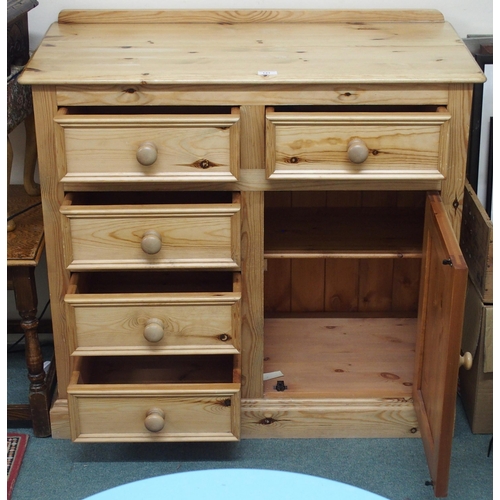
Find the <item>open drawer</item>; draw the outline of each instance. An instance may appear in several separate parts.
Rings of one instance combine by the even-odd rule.
[[[62,183],[107,183],[114,182],[127,183],[195,181],[200,182],[230,182],[238,180],[240,155],[239,108],[194,108],[188,111],[175,108],[137,106],[123,109],[118,107],[82,108],[61,108],[55,118],[62,131],[65,165],[65,173]]]
[[[67,268],[71,271],[109,269],[200,269],[209,268],[238,269],[240,264],[240,193],[139,193],[68,193],[60,210],[64,217],[66,241],[65,255]]]
[[[266,112],[266,177],[272,179],[328,179],[351,180],[440,180],[445,179],[448,159],[449,123],[451,116],[444,106],[421,110],[403,111],[398,109],[370,111],[361,108],[344,110],[340,107],[319,111],[314,107],[310,109],[284,110],[269,108]]]
[[[83,356],[178,354],[236,354],[240,352],[240,312],[241,290],[239,273],[205,272],[154,273],[138,272],[123,273],[76,273],[72,275],[70,285],[65,298],[69,348],[72,355]]]
[[[118,357],[77,358],[75,370],[68,387],[68,399],[71,427],[71,438],[75,441],[233,441],[239,439],[240,427],[240,373],[237,356],[184,356]]]

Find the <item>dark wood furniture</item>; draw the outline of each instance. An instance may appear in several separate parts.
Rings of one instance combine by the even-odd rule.
[[[21,326],[25,336],[26,362],[30,384],[29,391],[29,404],[9,404],[7,414],[8,421],[32,421],[34,435],[41,438],[51,435],[49,412],[52,389],[54,384],[54,362],[46,377],[43,366],[44,362],[37,331],[38,324],[37,311],[38,302],[35,275],[35,270],[40,261],[44,248],[44,231],[40,196],[29,196],[22,185],[11,185],[8,191],[8,217],[14,216],[16,223],[16,229],[7,233],[7,288],[14,291],[16,307],[21,317]]]
[[[36,139],[33,114],[33,108],[31,92],[31,87],[20,85],[17,79],[22,69],[29,59],[28,12],[39,4],[36,0],[8,0],[7,9],[7,134],[9,134],[20,125],[24,123],[26,135],[23,184],[28,194],[35,195],[41,194],[39,187],[34,180],[34,176],[37,158],[36,147]],[[10,184],[10,179],[13,160],[13,152],[11,143],[7,135],[7,184]],[[8,231],[15,230],[15,220],[10,220],[7,225]]]

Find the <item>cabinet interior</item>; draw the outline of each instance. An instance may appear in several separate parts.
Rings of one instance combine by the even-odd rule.
[[[232,383],[239,378],[239,371],[232,356],[218,355],[198,355],[180,356],[169,356],[167,361],[164,356],[131,357],[125,356],[105,356],[89,358],[80,358],[78,366],[80,374],[78,384],[183,384]]]
[[[162,105],[146,106],[137,105],[133,106],[70,106],[61,108],[60,114],[79,116],[90,116],[94,115],[98,116],[115,115],[212,115],[231,114],[233,107],[229,106],[220,106],[208,105],[206,106],[192,105],[181,106],[177,105],[173,106]]]
[[[109,272],[73,273],[68,293],[87,294],[118,294],[143,293],[155,294],[162,293],[216,292],[233,292],[235,282],[240,278],[236,273],[228,272],[204,271],[169,271],[162,272],[147,271]]]
[[[121,192],[119,191],[108,191],[104,194],[100,192],[86,192],[68,192],[67,197],[72,205],[84,206],[117,205],[115,206],[130,205],[134,206],[155,205],[186,205],[232,203],[238,195],[229,191],[158,191],[154,192],[138,191]]]
[[[269,192],[265,194],[265,227],[264,256],[267,262],[264,277],[264,306],[265,312],[264,373],[280,371],[286,389],[282,392],[275,378],[264,382],[265,397],[288,398],[411,398],[422,248],[425,192],[372,191],[332,192]]]
[[[397,113],[414,113],[423,112],[429,113],[436,112],[444,107],[433,105],[363,105],[362,108],[358,105],[341,104],[341,105],[284,105],[274,106],[270,108],[276,112],[305,113],[317,112],[328,113],[339,113],[344,112],[348,113],[361,111],[365,113],[370,112]]]

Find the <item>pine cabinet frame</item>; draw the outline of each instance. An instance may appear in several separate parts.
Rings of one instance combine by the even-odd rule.
[[[53,437],[103,441],[140,440],[180,440],[311,437],[422,437],[436,496],[447,494],[467,268],[458,248],[473,84],[484,81],[482,72],[442,15],[434,10],[294,11],[229,11],[63,10],[24,72],[21,81],[32,86],[38,147],[58,386],[58,395],[51,412]],[[123,307],[193,304],[193,311],[208,311],[199,304],[224,304],[226,321],[235,338],[220,351],[188,336],[164,349],[120,348],[115,352],[143,365],[148,357],[167,361],[179,350],[183,356],[226,356],[227,373],[215,381],[204,375],[184,387],[145,376],[129,388],[119,376],[115,387],[100,383],[92,366],[114,352],[112,344],[80,352],[74,336],[83,313],[76,320],[75,307],[91,309],[97,299],[97,308],[110,301]],[[142,398],[175,398],[184,416],[194,401],[197,411],[225,416],[216,426],[187,421],[188,429],[144,432],[141,418],[154,430],[168,424],[168,414],[155,408],[137,420],[135,403]],[[138,270],[156,274],[192,271],[229,277],[223,289],[185,289],[188,279],[170,289],[142,287],[132,278]],[[363,329],[368,332],[362,341],[377,354],[358,363],[377,383],[355,391],[328,381],[350,376],[347,353],[330,362],[327,354],[358,344],[356,333]],[[132,412],[129,435],[122,427],[117,435],[92,420],[92,403],[101,410],[108,400],[113,414],[118,400]],[[77,288],[77,274],[107,272],[137,287],[130,294]],[[288,376],[264,381],[264,374],[277,352],[284,362],[300,354],[302,341],[306,358],[300,384]],[[170,237],[196,256],[191,259],[153,257],[167,249]],[[400,376],[379,366],[385,356],[406,359]],[[172,224],[142,235],[142,220],[172,218]],[[120,249],[141,244],[145,253],[126,259]],[[72,249],[80,243],[91,258],[73,261]],[[137,194],[152,198],[133,207],[126,202]],[[99,247],[104,239],[112,255],[101,261]],[[153,325],[154,335],[164,336],[164,317]],[[404,238],[393,238],[390,229],[397,219]],[[106,321],[125,324],[114,308]],[[332,342],[333,333],[342,331],[346,344]],[[97,202],[82,207],[73,201],[87,197]],[[417,211],[405,211],[410,200],[417,199]],[[346,302],[339,298],[355,291],[359,296]],[[73,222],[87,219],[81,232]],[[113,193],[125,200],[113,206]],[[319,286],[305,285],[316,275]],[[195,333],[201,321],[187,326]],[[144,328],[145,319],[131,322]],[[333,378],[320,375],[327,368]]]

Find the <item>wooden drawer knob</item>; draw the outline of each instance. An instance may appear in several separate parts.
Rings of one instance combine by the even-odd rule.
[[[463,356],[460,356],[460,367],[462,367],[466,370],[470,370],[472,366],[473,362],[473,357],[471,353],[469,352],[465,352]]]
[[[165,422],[165,414],[162,409],[154,407],[148,410],[144,423],[147,430],[151,432],[160,432],[164,428]]]
[[[148,254],[153,255],[157,253],[161,250],[162,245],[162,241],[161,236],[157,231],[153,230],[149,230],[144,233],[141,242],[141,247],[144,252]]]
[[[150,342],[159,342],[164,336],[164,325],[162,320],[155,318],[150,318],[146,323],[143,334],[146,340]]]
[[[363,163],[367,159],[369,154],[369,150],[363,140],[358,138],[354,138],[349,142],[347,150],[348,157],[351,162],[358,164]]]
[[[149,166],[153,164],[157,159],[158,152],[156,147],[154,143],[150,142],[143,142],[138,148],[136,153],[136,157],[139,163],[144,166]]]

